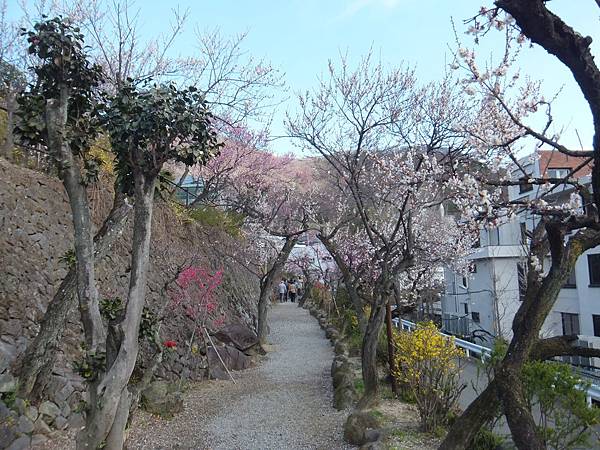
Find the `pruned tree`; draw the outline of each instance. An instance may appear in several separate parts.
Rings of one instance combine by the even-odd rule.
[[[87,364],[94,369],[88,380],[89,406],[86,418],[86,426],[78,435],[78,448],[95,448],[106,445],[110,448],[122,448],[131,399],[127,386],[137,358],[139,329],[145,297],[153,201],[156,180],[164,163],[169,160],[178,160],[189,164],[208,159],[217,147],[216,134],[210,129],[210,118],[203,97],[194,89],[180,90],[172,85],[141,88],[127,84],[120,88],[105,109],[96,93],[103,79],[101,68],[90,63],[83,47],[83,38],[79,29],[58,17],[38,23],[27,35],[30,53],[38,57],[38,62],[34,68],[37,80],[20,99],[20,133],[27,141],[45,144],[54,160],[66,190],[72,210],[74,231],[76,286],[85,338]],[[86,163],[84,153],[102,124],[110,135],[112,148],[117,157],[119,173],[124,180],[123,186],[135,199],[130,283],[126,303],[119,317],[110,323],[107,331],[101,318],[95,275],[93,230],[86,184],[94,175],[93,167]]]
[[[103,69],[102,89],[115,93],[129,78],[163,80],[174,77],[185,78],[196,84],[219,117],[220,134],[227,135],[227,128],[240,128],[237,124],[248,118],[256,118],[262,115],[277,89],[282,88],[282,76],[265,60],[256,61],[242,49],[245,34],[229,40],[217,30],[205,34],[197,33],[201,46],[200,57],[183,57],[171,55],[171,49],[187,21],[187,12],[174,11],[170,31],[154,38],[145,39],[140,35],[139,12],[132,1],[122,0],[111,2],[99,0],[85,3],[68,1],[57,3],[35,2],[32,8],[23,10],[25,23],[40,15],[62,14],[78,21],[87,35],[91,59]],[[49,304],[38,333],[20,358],[16,370],[20,380],[19,395],[36,400],[40,399],[51,374],[67,316],[75,307],[75,268],[71,266]],[[116,178],[114,186],[113,207],[94,236],[95,254],[98,261],[102,260],[130,218],[133,199],[128,197],[121,178]],[[7,60],[22,54],[17,23],[5,23],[6,4],[3,2],[0,50]],[[11,146],[14,102],[7,105],[9,119],[5,148]],[[27,57],[19,56],[19,63],[16,67],[26,66]],[[6,96],[7,103],[16,91],[11,87]],[[182,164],[181,172],[187,175],[188,167]]]
[[[594,61],[590,46],[592,39],[580,34],[549,9],[549,4],[542,0],[519,1],[497,0],[492,7],[483,7],[473,19],[469,20],[470,30],[477,38],[493,29],[503,30],[507,37],[504,56],[497,66],[481,70],[477,65],[475,52],[461,48],[456,64],[466,70],[468,80],[465,84],[466,93],[481,102],[481,119],[467,127],[474,149],[499,161],[508,161],[515,169],[492,185],[517,186],[526,183],[541,187],[537,198],[497,204],[499,215],[514,213],[515,209],[527,211],[535,217],[537,225],[529,234],[530,243],[527,259],[527,289],[512,324],[513,335],[506,354],[495,371],[494,377],[486,388],[456,421],[442,444],[442,449],[456,449],[468,447],[477,431],[497,414],[502,413],[506,416],[514,442],[519,449],[542,449],[546,446],[525,399],[522,371],[527,360],[544,360],[563,355],[599,356],[600,349],[577,347],[577,336],[562,336],[543,338],[540,333],[561,289],[582,253],[600,244],[600,223],[598,215],[600,201],[600,72]],[[522,82],[512,66],[515,60],[513,50],[528,40],[546,50],[570,70],[592,113],[594,136],[590,150],[574,151],[561,143],[558,135],[551,134],[552,116],[551,103],[542,96],[539,84],[526,80]],[[581,163],[564,178],[534,177],[520,163],[516,153],[522,140],[527,138],[556,152],[580,159]],[[565,187],[574,190],[570,200],[562,204],[550,204],[549,194]],[[578,182],[575,173],[593,161],[590,184]],[[538,128],[531,119],[536,113],[545,115],[545,125]],[[548,261],[546,268],[542,270],[542,261]]]

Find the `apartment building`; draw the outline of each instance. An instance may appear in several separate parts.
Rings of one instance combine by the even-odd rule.
[[[519,306],[525,286],[525,260],[528,244],[526,230],[533,230],[539,218],[523,212],[513,220],[494,228],[482,228],[480,237],[479,246],[470,257],[472,270],[468,277],[445,269],[445,291],[442,297],[442,320],[444,329],[454,334],[472,337],[489,346],[497,336],[510,339],[512,321]],[[600,246],[584,253],[578,260],[574,271],[562,289],[556,302],[543,327],[542,334],[548,336],[567,334],[580,334],[583,342],[595,347],[600,346]],[[540,177],[565,178],[572,169],[580,167],[574,175],[583,183],[589,182],[590,165],[582,165],[582,158],[568,156],[552,151],[538,151],[538,158],[526,158],[519,162],[531,178]],[[527,177],[523,177],[523,184],[509,187],[507,194],[510,200],[539,197],[544,188],[526,183]],[[569,187],[561,186],[543,197],[547,202],[559,204],[567,202],[573,190]],[[588,366],[590,361],[574,361]],[[513,176],[523,172],[519,169],[515,169]]]

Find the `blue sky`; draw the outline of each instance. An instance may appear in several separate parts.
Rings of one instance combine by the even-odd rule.
[[[355,60],[373,48],[387,65],[394,66],[405,62],[416,67],[419,78],[425,82],[440,78],[450,57],[450,47],[455,47],[451,21],[453,17],[461,40],[468,46],[472,46],[472,38],[464,35],[463,19],[473,16],[482,4],[492,4],[489,0],[462,0],[451,2],[443,0],[170,0],[138,0],[137,6],[141,8],[140,17],[144,32],[150,35],[168,30],[168,19],[173,8],[190,9],[190,16],[183,34],[177,41],[173,51],[185,55],[194,53],[194,30],[197,25],[201,29],[220,28],[223,34],[234,34],[245,31],[249,32],[245,45],[247,50],[256,57],[265,57],[284,73],[291,99],[281,106],[275,116],[272,128],[274,135],[285,133],[282,123],[285,109],[293,109],[295,104],[292,92],[307,89],[315,85],[319,75],[326,70],[328,59],[336,59],[339,53],[348,51],[350,58]],[[536,48],[523,53],[520,62],[523,72],[543,81],[544,91],[548,98],[564,85],[561,95],[553,109],[557,123],[569,128],[563,136],[563,143],[572,147],[580,148],[574,129],[577,129],[585,147],[590,147],[592,136],[591,116],[585,103],[568,70],[541,49]],[[593,50],[600,50],[600,10],[593,0],[554,0],[547,5],[578,29],[594,38]],[[491,33],[478,53],[485,55],[494,49],[499,54],[502,50],[502,33]],[[288,141],[280,140],[273,143],[273,148],[279,152],[294,150]]]

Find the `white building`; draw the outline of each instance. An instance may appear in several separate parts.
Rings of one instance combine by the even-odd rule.
[[[496,337],[511,338],[513,317],[520,305],[520,296],[524,289],[525,274],[524,265],[528,245],[525,230],[533,230],[537,219],[533,216],[525,213],[516,217],[513,221],[491,229],[482,229],[480,239],[480,247],[470,256],[473,271],[467,278],[448,270],[445,271],[445,292],[442,298],[443,329],[454,334],[481,338],[485,345],[491,344]],[[542,329],[542,335],[547,336],[567,334],[580,334],[581,340],[595,347],[600,347],[600,246],[586,252],[578,259],[574,272],[561,291],[557,300]],[[549,152],[541,155],[538,160],[523,164],[525,169],[533,178],[544,176],[561,178],[567,175],[570,168],[576,167],[582,162],[580,158],[568,158],[563,155]],[[513,200],[539,196],[542,188],[524,183],[520,186],[513,186],[508,189],[508,199]],[[562,203],[567,202],[572,190],[561,186],[545,197],[549,203]],[[588,167],[578,174],[581,182],[587,181]],[[589,361],[579,360],[581,364],[590,365]]]

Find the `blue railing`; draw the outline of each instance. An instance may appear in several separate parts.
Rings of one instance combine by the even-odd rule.
[[[440,334],[449,337],[454,337],[454,342],[457,347],[464,349],[467,356],[470,357],[476,356],[480,360],[485,359],[491,355],[491,349],[486,347],[481,346],[465,340],[460,339],[448,334],[440,332]],[[588,404],[591,404],[593,400],[600,402],[600,386],[593,384],[591,384],[587,390],[586,395]],[[417,327],[415,323],[407,320],[395,318],[392,321],[395,327],[410,331],[414,330]]]

